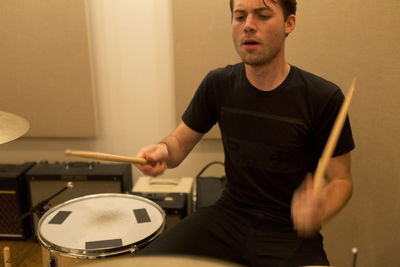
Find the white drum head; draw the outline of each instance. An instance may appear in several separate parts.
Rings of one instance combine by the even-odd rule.
[[[142,197],[125,194],[97,194],[74,199],[57,206],[45,213],[39,222],[38,229],[38,237],[42,244],[49,250],[64,253],[70,256],[80,258],[96,258],[128,252],[132,252],[137,248],[145,245],[159,235],[163,230],[165,223],[165,216],[163,211],[158,205],[151,201]]]

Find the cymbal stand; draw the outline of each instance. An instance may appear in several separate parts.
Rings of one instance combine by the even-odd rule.
[[[69,189],[73,188],[73,184],[72,182],[68,182],[66,186],[57,192],[46,199],[45,199],[41,201],[31,208],[30,209],[30,210],[20,216],[15,220],[20,221],[33,214],[36,214],[40,220],[41,217],[49,208],[48,204],[50,200],[51,200],[60,194],[68,189]]]

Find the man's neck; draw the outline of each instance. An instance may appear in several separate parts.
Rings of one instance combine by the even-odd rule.
[[[250,83],[258,89],[262,91],[271,91],[278,87],[286,78],[290,70],[290,65],[283,60],[273,64],[268,64],[261,66],[252,66],[245,64],[246,75]]]

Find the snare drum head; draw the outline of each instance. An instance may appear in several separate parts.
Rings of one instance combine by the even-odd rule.
[[[153,202],[142,197],[125,194],[98,194],[74,199],[59,205],[48,211],[41,219],[38,226],[38,236],[43,245],[50,250],[68,254],[72,256],[85,258],[89,256],[105,256],[123,253],[131,250],[135,247],[141,247],[151,240],[158,236],[163,229],[165,222],[164,214],[161,208]]]

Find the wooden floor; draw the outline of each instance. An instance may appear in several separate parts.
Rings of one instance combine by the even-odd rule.
[[[0,253],[1,257],[1,262],[0,266],[3,266],[4,260],[3,253],[3,249],[6,245],[10,248],[11,260],[11,267],[42,267],[42,260],[41,247],[39,243],[37,242],[35,238],[31,238],[27,240],[0,240],[0,245],[1,249]]]

